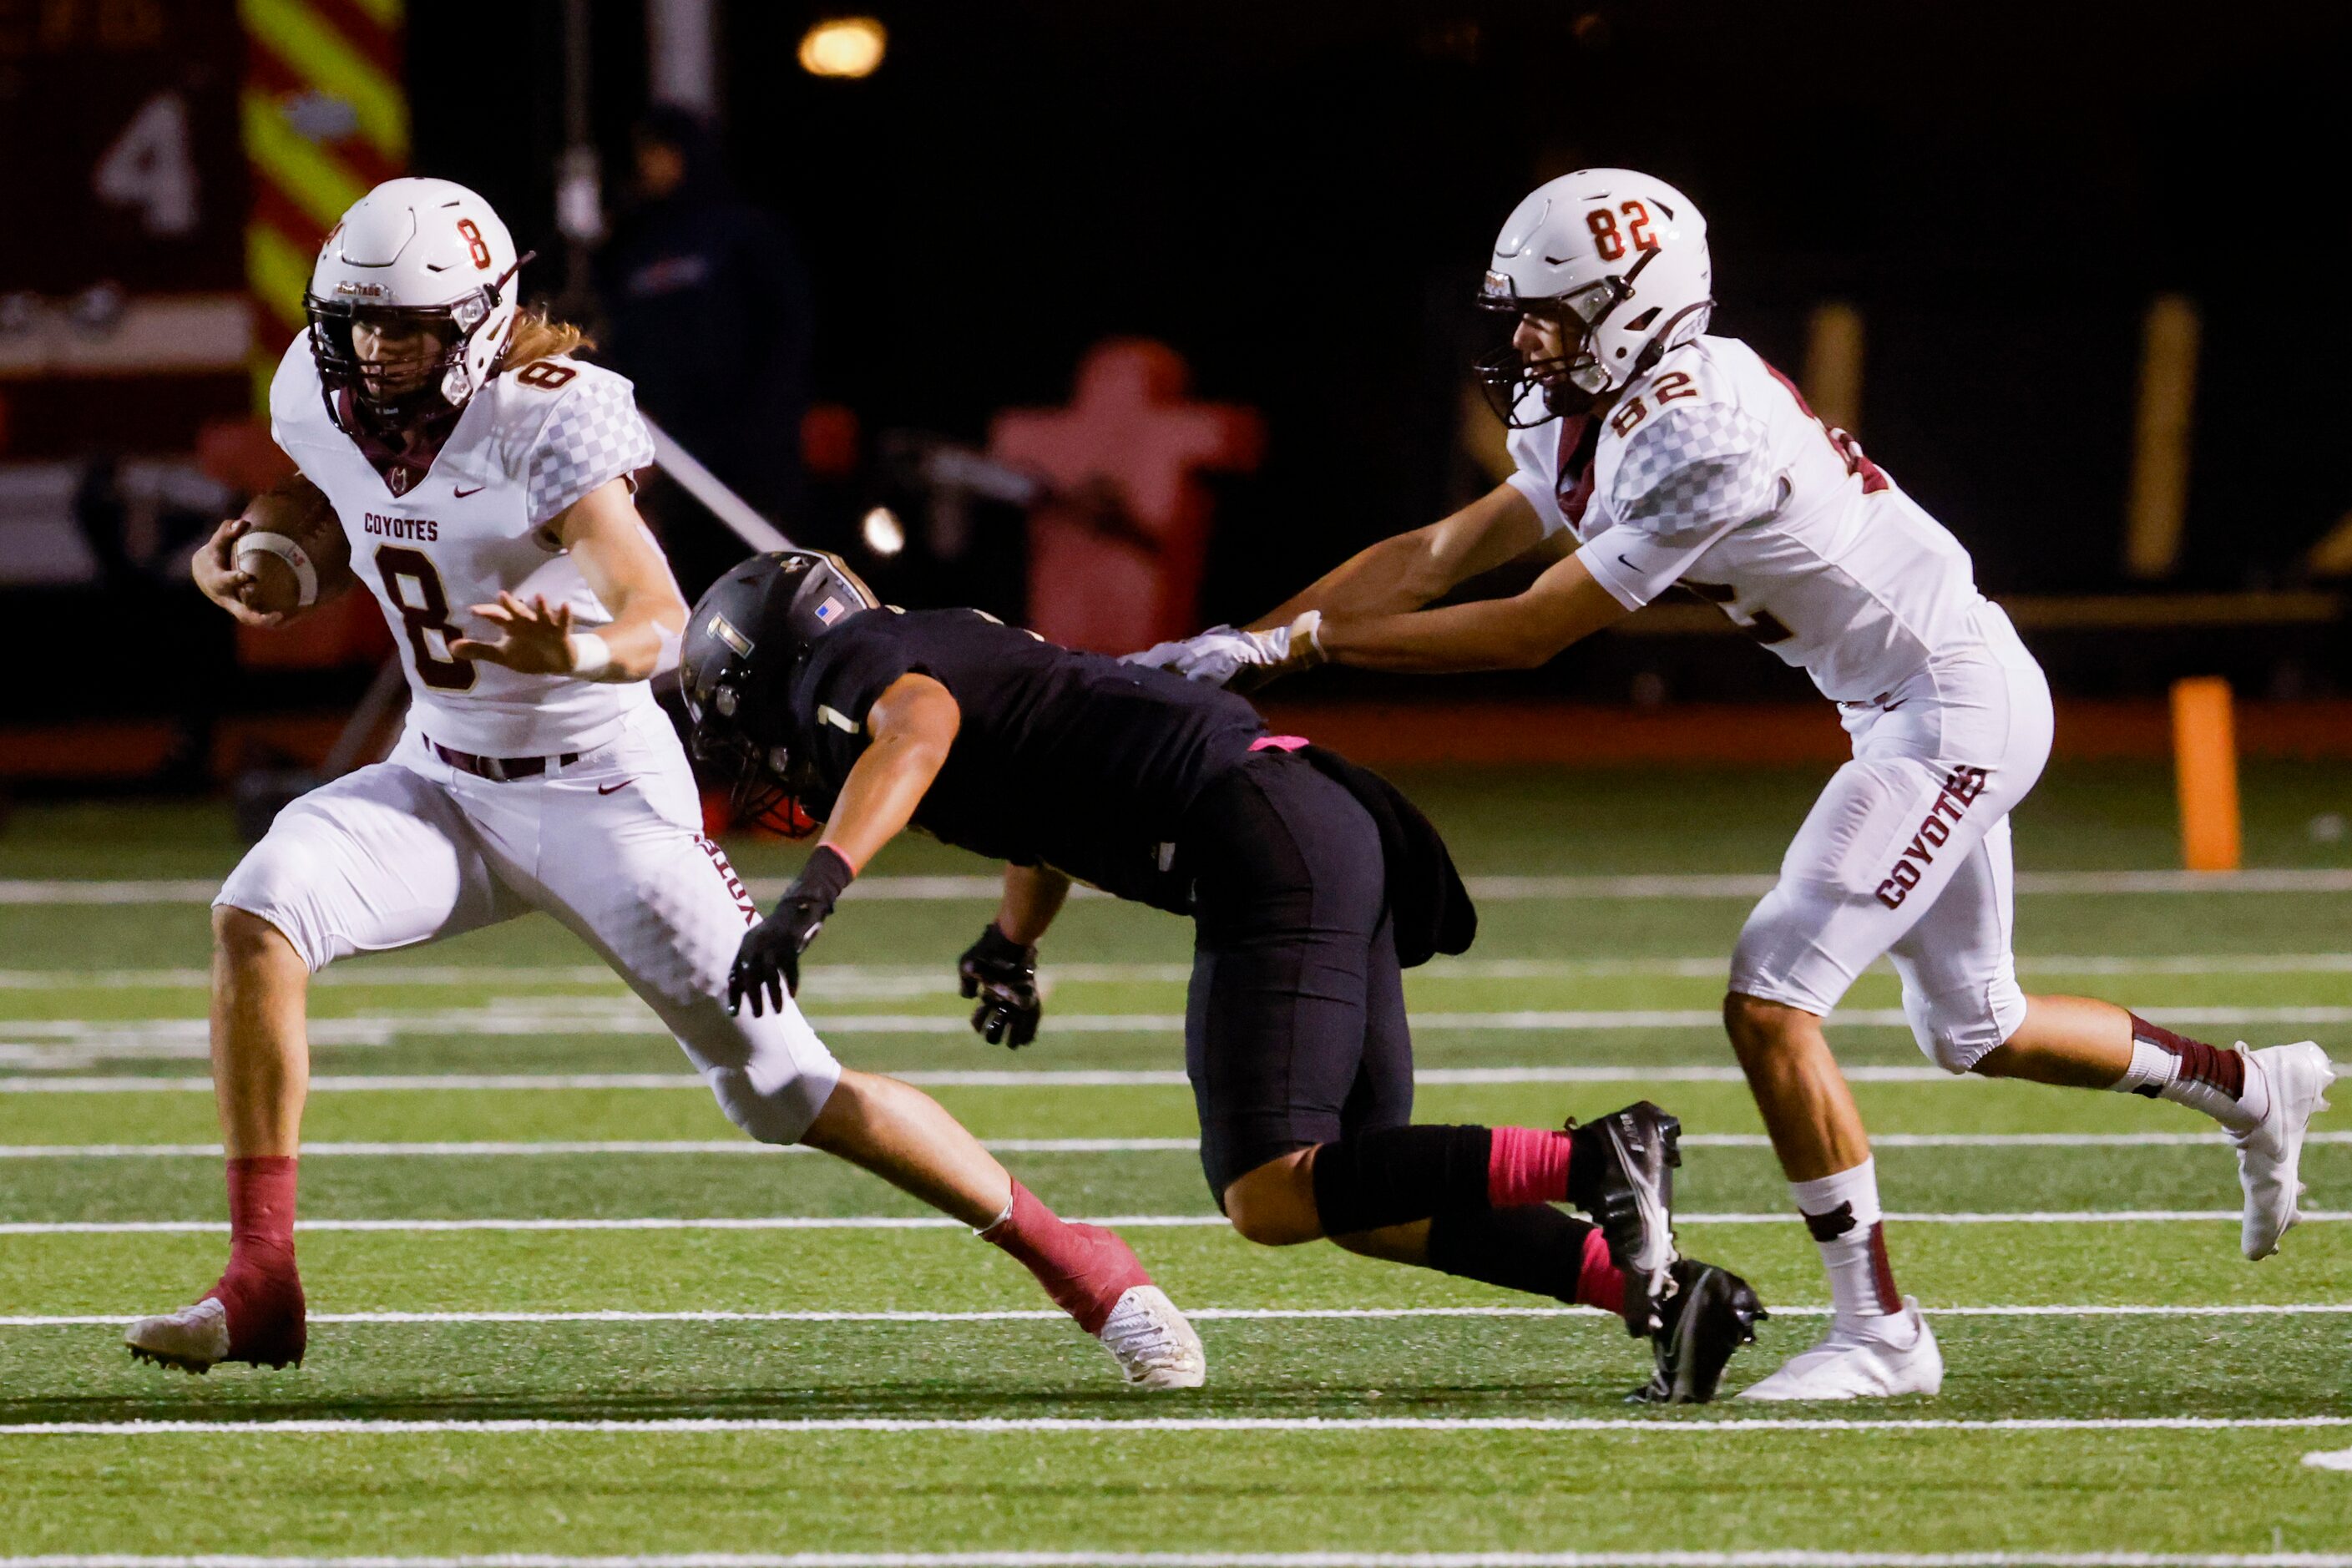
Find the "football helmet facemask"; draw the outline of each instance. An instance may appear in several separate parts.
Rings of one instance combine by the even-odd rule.
[[[691,748],[696,759],[727,785],[735,816],[791,837],[802,837],[820,826],[833,802],[807,756],[807,724],[790,709],[792,688],[817,637],[853,615],[880,605],[869,588],[837,557],[819,551],[790,550],[755,556],[723,575],[697,601],[680,650],[680,684],[692,721]]]
[[[1711,270],[1704,218],[1687,197],[1661,180],[1626,169],[1583,170],[1547,183],[1522,201],[1501,230],[1476,302],[1481,308],[1507,315],[1514,324],[1531,316],[1554,324],[1563,349],[1558,356],[1528,357],[1509,343],[1476,363],[1476,373],[1490,402],[1508,427],[1524,428],[1580,410],[1655,363],[1664,353],[1704,331],[1712,308]]]
[[[483,197],[446,179],[403,177],[378,184],[346,212],[322,245],[305,298],[309,341],[330,418],[349,434],[360,421],[377,430],[399,430],[461,408],[491,375],[516,318],[515,276],[522,263],[505,225]],[[394,339],[423,339],[416,357],[364,358],[354,340],[355,326],[374,326]]]

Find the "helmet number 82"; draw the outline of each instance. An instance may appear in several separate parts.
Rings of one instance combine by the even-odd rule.
[[[413,654],[416,675],[426,686],[437,690],[460,691],[473,688],[478,672],[473,660],[451,658],[446,649],[462,634],[448,619],[449,607],[445,586],[432,560],[419,551],[388,546],[377,550],[375,559],[388,602],[399,615]]]
[[[1613,261],[1627,255],[1629,240],[1633,250],[1656,249],[1659,242],[1649,228],[1653,221],[1644,203],[1637,199],[1627,199],[1613,211],[1605,205],[1588,210],[1586,220],[1601,259]],[[1618,219],[1621,213],[1629,220],[1621,230]]]

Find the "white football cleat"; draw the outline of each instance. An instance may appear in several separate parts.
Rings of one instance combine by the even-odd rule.
[[[2260,1123],[2247,1131],[2231,1133],[2244,1200],[2241,1246],[2247,1259],[2259,1260],[2276,1252],[2283,1234],[2299,1220],[2299,1161],[2309,1121],[2316,1111],[2328,1108],[2323,1094],[2336,1074],[2325,1051],[2315,1043],[2306,1041],[2252,1050],[2239,1045],[2250,1073],[2262,1073],[2269,1091],[2269,1108]]]
[[[1938,1394],[1943,1379],[1943,1364],[1937,1340],[1913,1298],[1905,1297],[1903,1312],[1884,1318],[1833,1321],[1829,1333],[1813,1348],[1792,1358],[1773,1374],[1740,1392],[1738,1398],[1764,1401],[1825,1401]]]
[[[173,1313],[137,1320],[125,1333],[125,1343],[135,1359],[152,1362],[201,1376],[226,1357],[231,1343],[226,1311],[221,1300],[208,1297]]]
[[[1108,1350],[1130,1386],[1150,1390],[1196,1388],[1205,1381],[1205,1355],[1199,1335],[1164,1291],[1154,1284],[1130,1287],[1118,1299],[1097,1336]]]

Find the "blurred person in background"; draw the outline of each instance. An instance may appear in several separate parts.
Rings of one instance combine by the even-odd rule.
[[[595,276],[608,325],[605,360],[634,383],[642,409],[755,509],[795,532],[803,485],[800,431],[808,403],[813,314],[806,275],[784,222],[742,198],[726,174],[718,139],[709,122],[684,108],[656,103],[635,132],[634,195],[598,258]],[[690,595],[740,558],[740,545],[730,534],[698,518],[694,527],[671,526],[667,542]]]

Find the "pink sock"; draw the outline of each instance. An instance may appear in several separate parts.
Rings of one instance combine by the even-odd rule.
[[[1028,1268],[1052,1299],[1089,1334],[1098,1333],[1121,1296],[1130,1288],[1151,1283],[1151,1277],[1125,1241],[1108,1228],[1064,1221],[1014,1180],[1011,1207],[1006,1216],[979,1234]]]
[[[1492,1128],[1487,1185],[1489,1205],[1497,1208],[1567,1201],[1571,1143],[1568,1133],[1516,1127]]]
[[[1576,1302],[1624,1315],[1625,1275],[1612,1262],[1606,1240],[1598,1228],[1589,1231],[1584,1237],[1581,1268],[1576,1289]]]

